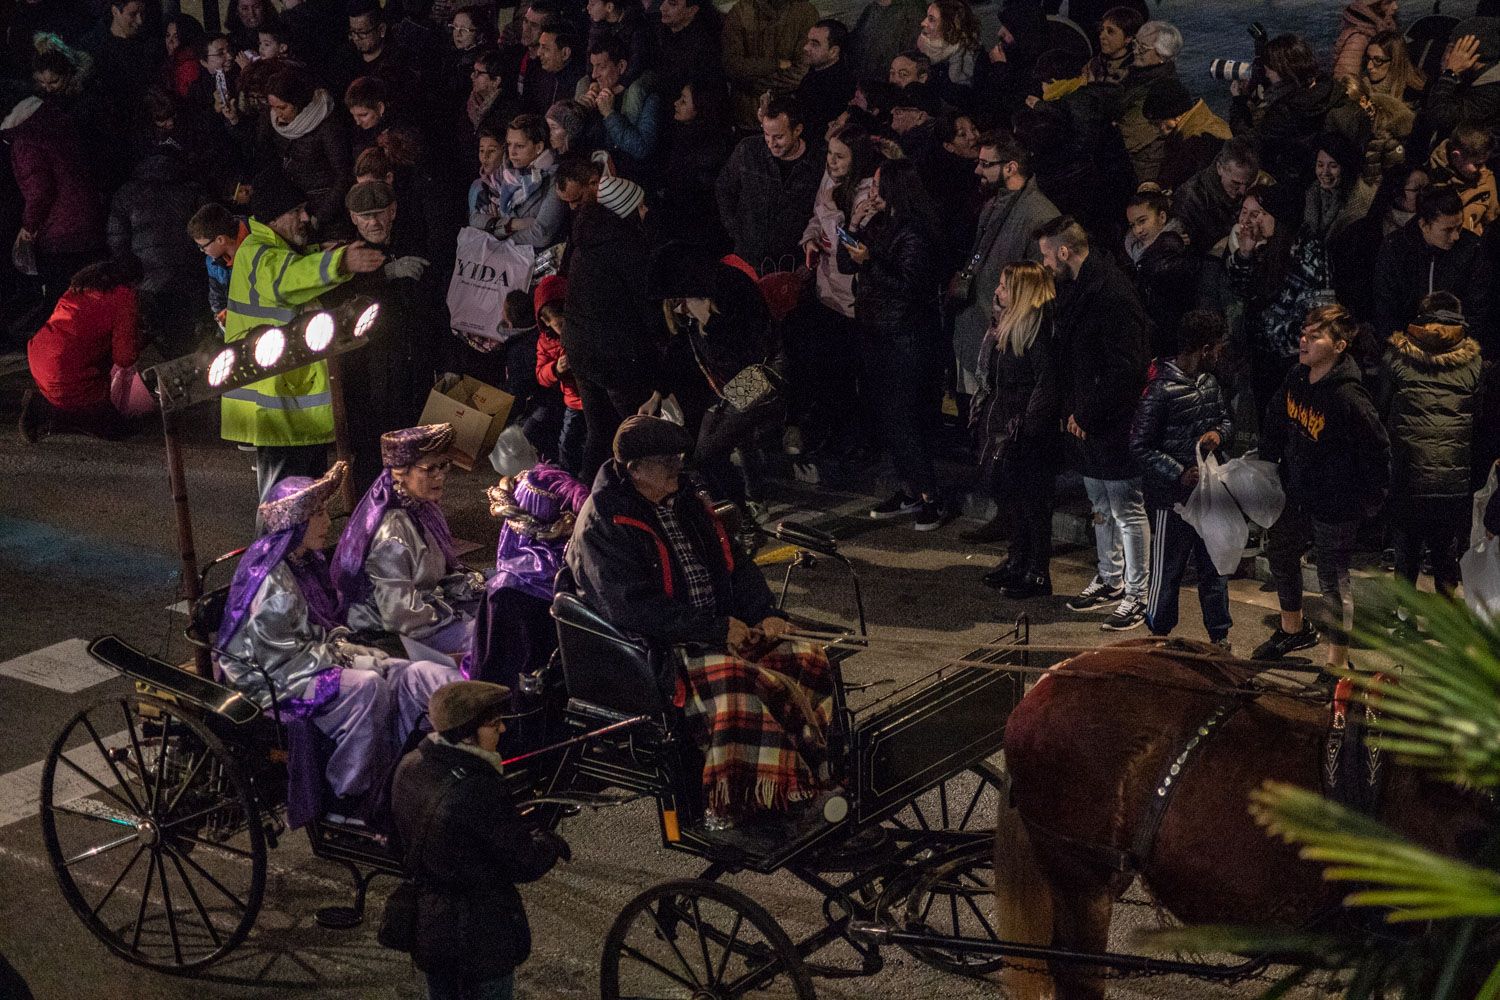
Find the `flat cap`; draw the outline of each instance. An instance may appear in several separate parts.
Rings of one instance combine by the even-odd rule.
[[[456,742],[469,736],[483,723],[504,713],[509,706],[510,689],[502,685],[483,681],[464,680],[446,684],[432,694],[428,705],[428,716],[434,730],[446,739]]]
[[[348,191],[345,200],[345,208],[353,214],[363,214],[382,210],[396,203],[395,193],[391,185],[382,180],[367,180],[356,184]]]
[[[621,424],[613,440],[613,452],[616,462],[625,463],[651,457],[677,455],[684,455],[693,450],[694,441],[680,425],[658,417],[635,414],[625,419]]]

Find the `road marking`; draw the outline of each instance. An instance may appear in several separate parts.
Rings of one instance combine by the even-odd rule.
[[[0,828],[36,816],[39,812],[42,774],[45,762],[39,761],[0,776]],[[117,785],[110,767],[93,743],[89,743],[66,752],[68,759],[108,788]],[[57,769],[54,779],[54,803],[59,805],[71,803],[96,791],[92,784],[72,770],[64,766]],[[125,746],[129,740],[128,731],[120,731],[103,738],[104,745],[110,749]]]
[[[0,674],[68,694],[75,694],[119,675],[115,671],[95,661],[87,652],[88,640],[73,638],[0,663]]]

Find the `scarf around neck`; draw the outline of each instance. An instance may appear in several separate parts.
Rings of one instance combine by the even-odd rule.
[[[332,102],[326,90],[318,88],[309,104],[298,113],[291,123],[284,125],[277,123],[273,120],[273,126],[278,134],[285,139],[292,140],[302,138],[321,125],[331,110]]]
[[[927,55],[934,67],[946,62],[948,76],[951,82],[958,85],[965,85],[971,81],[974,71],[974,53],[963,51],[959,42],[947,43],[931,41],[926,35],[918,35],[917,48]]]
[[[520,169],[507,165],[502,168],[498,193],[498,203],[503,213],[511,214],[529,199],[544,185],[552,170],[554,154],[549,149],[543,151],[528,168]]]

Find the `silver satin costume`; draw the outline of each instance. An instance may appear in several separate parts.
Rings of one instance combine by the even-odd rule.
[[[349,665],[351,654],[368,652],[360,647],[340,646],[348,631],[342,628],[327,630],[309,620],[307,604],[291,570],[284,561],[276,565],[262,583],[243,624],[222,646],[227,655],[215,659],[227,682],[267,710],[272,702],[263,677],[251,664],[257,664],[271,676],[280,700],[310,697],[310,683],[316,675],[333,668]]]
[[[471,624],[484,593],[484,577],[481,573],[466,571],[449,573],[442,550],[428,543],[414,520],[402,509],[387,510],[371,541],[364,565],[372,586],[368,596],[348,609],[349,628],[390,632],[426,641],[442,633],[449,636],[460,627]]]

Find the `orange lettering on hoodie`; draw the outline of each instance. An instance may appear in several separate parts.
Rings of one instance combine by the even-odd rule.
[[[1288,417],[1299,426],[1313,441],[1317,441],[1326,424],[1326,418],[1324,414],[1308,405],[1295,401],[1289,392],[1286,398],[1286,408]]]

